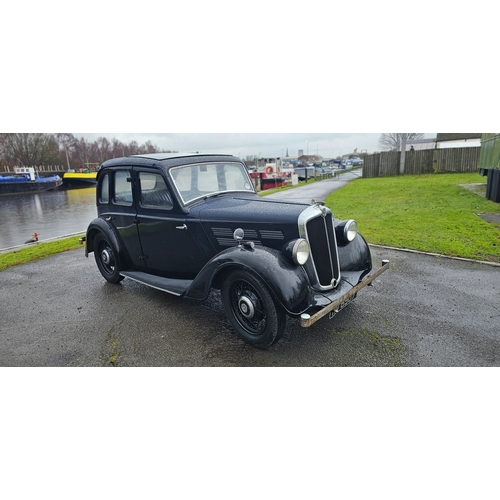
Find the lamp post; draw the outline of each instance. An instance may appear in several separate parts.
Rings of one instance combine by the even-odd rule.
[[[401,148],[400,163],[400,167],[399,171],[400,175],[404,174],[405,168],[405,158],[406,148],[407,134],[400,134],[402,143]]]

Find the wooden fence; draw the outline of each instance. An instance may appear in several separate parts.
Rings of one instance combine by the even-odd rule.
[[[407,151],[405,154],[405,174],[412,175],[432,173],[457,172],[477,172],[481,147],[467,147],[465,148],[451,148]],[[365,156],[363,168],[363,177],[373,177],[392,176],[399,175],[400,161],[401,152],[389,151]]]

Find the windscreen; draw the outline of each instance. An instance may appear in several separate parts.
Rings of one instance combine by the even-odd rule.
[[[184,204],[188,203],[196,199],[228,192],[254,192],[254,189],[245,166],[240,163],[208,163],[183,166],[170,169],[170,174],[177,190],[182,199]]]

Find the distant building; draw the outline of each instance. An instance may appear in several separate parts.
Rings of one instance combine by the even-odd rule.
[[[308,163],[321,162],[323,158],[322,156],[316,155],[300,155],[298,159],[299,162],[302,163]]]
[[[417,150],[436,149],[436,142],[435,138],[424,138],[420,139],[408,139],[406,142],[406,151],[410,151],[413,145],[413,150]]]
[[[406,151],[410,151],[413,145],[413,150],[439,149],[450,148],[475,147],[480,147],[481,143],[481,134],[475,133],[438,133],[435,138],[409,139],[406,142]]]
[[[474,147],[481,147],[481,133],[445,133],[439,134],[438,132],[436,139],[436,148],[451,148]]]

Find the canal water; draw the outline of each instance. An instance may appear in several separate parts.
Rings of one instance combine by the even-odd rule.
[[[14,246],[21,245],[30,239],[33,233],[38,233],[40,241],[80,232],[84,233],[88,225],[97,215],[95,200],[95,187],[87,188],[49,191],[33,194],[25,194],[4,196],[0,197],[0,250]]]

